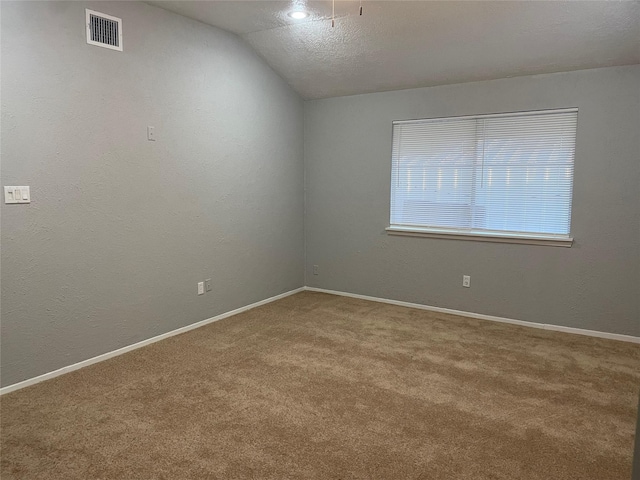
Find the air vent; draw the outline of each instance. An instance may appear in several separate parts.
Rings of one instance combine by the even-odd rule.
[[[122,20],[118,18],[98,12],[86,9],[86,21],[87,43],[93,45],[99,46],[115,50],[122,51]]]

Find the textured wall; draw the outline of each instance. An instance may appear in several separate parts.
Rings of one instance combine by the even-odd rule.
[[[234,35],[142,3],[118,2],[2,2],[1,23],[2,185],[31,185],[31,205],[2,205],[2,294],[1,343],[2,385],[8,385],[298,287],[303,286],[303,108],[301,99],[248,47]],[[123,19],[124,53],[86,45],[85,6]],[[196,296],[196,282],[213,278],[213,292]],[[157,142],[146,141],[146,125],[155,126]]]
[[[640,66],[601,69],[319,100],[305,103],[306,253],[306,285],[529,321],[640,336],[640,90]],[[576,243],[570,248],[389,236],[384,231],[389,219],[391,120],[556,108],[579,107],[572,230]],[[471,274],[471,289],[462,288],[462,274]],[[319,276],[312,275],[312,265],[319,265]]]

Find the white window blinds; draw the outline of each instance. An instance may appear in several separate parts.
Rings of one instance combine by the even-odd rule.
[[[569,237],[577,118],[577,109],[561,110],[393,122],[392,173],[390,227],[423,229],[459,233]]]

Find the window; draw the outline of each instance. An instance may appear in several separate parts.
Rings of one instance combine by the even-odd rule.
[[[571,246],[570,228],[577,113],[577,109],[559,110],[401,121],[393,122],[390,226],[389,233],[432,236],[447,235],[462,238],[523,243],[538,243]]]

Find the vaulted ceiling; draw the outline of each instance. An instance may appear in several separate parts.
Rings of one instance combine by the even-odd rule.
[[[310,99],[544,73],[640,63],[640,1],[392,1],[362,0],[363,16],[358,15],[360,2],[335,0],[335,27],[331,27],[332,1],[242,1],[157,1],[149,3],[240,35],[251,46],[305,99]],[[294,9],[305,9],[311,16],[302,20],[294,20],[286,14]]]

